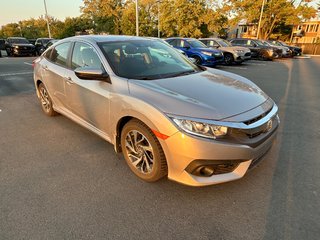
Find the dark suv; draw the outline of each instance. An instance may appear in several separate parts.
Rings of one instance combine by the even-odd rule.
[[[224,61],[224,56],[222,51],[215,49],[208,48],[205,44],[196,39],[190,38],[169,38],[165,40],[165,41],[175,48],[179,49],[186,53],[187,57],[194,58],[197,64],[205,66],[215,66],[218,64],[222,64]]]
[[[4,50],[5,50],[5,40],[4,39],[0,39],[0,57],[2,57],[2,55],[1,51]]]
[[[35,50],[35,46],[30,43],[26,38],[18,37],[10,37],[8,38],[7,38],[5,46],[7,53],[8,56],[17,56],[34,55],[36,54]]]
[[[277,57],[278,57],[276,52],[275,49],[276,48],[266,46],[260,41],[256,39],[238,38],[234,39],[231,39],[230,42],[235,46],[240,46],[249,48],[251,51],[251,57],[254,58],[264,60],[272,60]]]
[[[45,50],[46,49],[46,45],[52,40],[54,39],[51,38],[38,38],[35,42],[36,51],[37,55],[41,55]]]

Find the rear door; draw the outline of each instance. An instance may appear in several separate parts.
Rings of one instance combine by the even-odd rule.
[[[55,104],[55,106],[61,108],[65,108],[67,103],[66,104],[65,85],[65,81],[66,73],[68,66],[68,57],[70,53],[71,46],[71,42],[65,42],[58,45],[54,48],[46,53],[43,60],[41,62],[41,74],[45,85],[49,92],[50,96]]]

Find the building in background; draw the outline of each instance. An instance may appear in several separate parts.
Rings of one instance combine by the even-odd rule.
[[[320,41],[320,20],[316,20],[312,21],[308,21],[295,26],[294,27],[291,42],[294,43],[302,43],[300,44],[307,43],[319,43]]]

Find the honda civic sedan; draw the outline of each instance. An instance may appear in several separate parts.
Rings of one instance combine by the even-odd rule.
[[[274,141],[279,123],[278,109],[274,101],[252,82],[241,76],[215,69],[209,69],[195,65],[182,55],[168,45],[154,39],[126,36],[79,36],[61,40],[53,45],[34,61],[34,79],[37,95],[45,114],[51,117],[60,113],[93,132],[112,144],[117,153],[122,152],[125,160],[134,174],[145,181],[152,182],[166,176],[170,179],[191,186],[205,186],[235,180],[244,176],[246,172],[262,160]]]

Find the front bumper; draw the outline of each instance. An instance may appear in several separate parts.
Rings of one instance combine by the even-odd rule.
[[[201,65],[210,67],[211,66],[215,66],[219,64],[223,64],[224,63],[224,59],[223,55],[217,57],[213,56],[208,56],[204,55],[206,56],[202,56],[202,63]]]
[[[244,53],[236,53],[232,54],[234,55],[235,62],[240,62],[247,61],[251,59],[251,52],[246,52]]]
[[[12,51],[13,54],[16,55],[24,56],[27,55],[31,55],[35,54],[35,49],[21,48],[13,48]]]
[[[260,121],[273,119],[274,123],[272,129],[256,138],[258,144],[246,143],[242,143],[233,139],[232,141],[216,140],[212,140],[193,136],[180,131],[168,138],[162,146],[167,158],[168,166],[168,178],[175,181],[191,186],[203,186],[216,184],[235,180],[243,177],[250,167],[261,160],[271,147],[275,139],[279,123],[277,117],[273,114],[271,118],[268,116]],[[213,168],[221,166],[218,173],[201,174],[201,166],[214,166]]]

